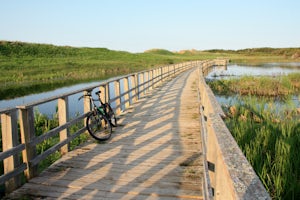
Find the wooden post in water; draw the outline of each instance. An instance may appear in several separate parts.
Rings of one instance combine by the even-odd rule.
[[[25,175],[27,179],[28,180],[32,178],[37,175],[37,166],[32,166],[31,167],[30,162],[36,155],[36,147],[37,146],[29,144],[34,140],[35,136],[34,121],[34,116],[33,107],[19,107],[20,125],[21,136],[21,140],[25,145],[25,150],[22,152],[23,156],[23,161],[28,164],[27,165],[27,170],[25,170]]]
[[[13,110],[6,113],[1,114],[1,118],[2,140],[2,146],[3,152],[12,148],[18,145],[19,143],[18,129],[17,118],[17,111],[18,110],[14,109]],[[18,153],[9,157],[3,160],[4,174],[6,174],[12,171],[20,165],[20,161]],[[6,193],[9,193],[20,186],[21,184],[21,175],[16,176],[5,183],[6,189]]]
[[[60,126],[63,125],[68,122],[69,119],[68,114],[68,96],[61,98],[58,99],[58,114],[59,124]],[[68,139],[69,133],[69,132],[68,128],[67,128],[59,132],[60,138],[60,142],[64,141],[64,140]],[[60,151],[61,155],[62,155],[66,154],[69,150],[69,145],[67,144],[62,147],[61,147]]]

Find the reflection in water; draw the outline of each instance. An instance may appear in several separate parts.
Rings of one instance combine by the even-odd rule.
[[[222,105],[226,107],[229,107],[238,103],[242,101],[243,103],[243,100],[248,98],[247,96],[245,97],[244,98],[237,95],[230,96],[220,95],[215,95],[216,98],[220,105]],[[279,111],[281,109],[285,109],[285,106],[289,105],[292,108],[300,108],[300,95],[298,96],[294,95],[296,96],[292,96],[291,98],[287,103],[286,101],[274,100],[271,101]]]
[[[300,63],[269,63],[258,66],[240,65],[235,64],[231,65],[230,66],[229,64],[226,70],[217,68],[213,68],[213,69],[206,77],[207,79],[212,80],[226,78],[234,77],[238,77],[247,75],[252,76],[275,76],[284,75],[292,73],[300,73]]]
[[[235,65],[228,65],[227,67],[221,66],[215,67],[208,71],[206,78],[211,80],[223,78],[234,77],[245,75],[257,76],[264,75],[274,76],[279,75],[291,73],[298,72],[300,73],[300,63],[268,63],[263,65],[259,66]],[[103,81],[96,82],[79,84],[73,86],[60,88],[53,91],[30,95],[22,97],[9,100],[0,100],[0,110],[26,104],[43,99],[49,98],[55,96],[65,93],[96,85]],[[79,93],[73,95],[69,97],[69,112],[70,117],[74,116],[79,113],[83,113],[83,102],[77,100],[83,93]],[[41,105],[34,109],[38,109],[41,113],[46,114],[50,117],[56,112],[57,101],[53,101],[48,103]],[[113,98],[115,93],[111,89],[111,98]],[[147,79],[145,76],[144,78],[146,81]],[[110,87],[114,87],[111,84]],[[123,88],[121,85],[121,89]],[[114,103],[112,106],[114,107]]]
[[[228,65],[227,69],[216,68],[212,68],[212,72],[211,70],[206,77],[207,80],[211,81],[219,79],[225,79],[239,77],[247,75],[252,76],[275,76],[286,75],[292,73],[300,73],[300,63],[268,63],[258,66],[238,65],[234,64],[232,65]],[[218,102],[222,105],[232,105],[240,101],[239,97],[237,95],[229,96],[219,95],[215,95]],[[297,107],[300,107],[300,96],[294,95],[291,99],[292,104]],[[287,103],[280,101],[275,101],[276,106],[280,107]]]
[[[14,99],[6,100],[1,100],[0,103],[0,110],[7,108],[12,108],[21,105],[23,105],[34,102],[44,99],[50,98],[54,96],[60,95],[71,91],[75,91],[80,89],[100,84],[102,81],[98,82],[86,83],[81,84],[77,84],[72,86],[60,88],[52,91],[29,95],[23,97],[19,97]],[[70,117],[72,117],[79,113],[83,113],[82,100],[78,102],[78,98],[82,95],[82,93],[79,93],[69,96],[68,100],[69,100],[69,112]],[[34,107],[34,110],[38,110],[38,111],[51,117],[53,116],[57,109],[57,100],[56,100],[43,104],[42,104],[36,107]]]

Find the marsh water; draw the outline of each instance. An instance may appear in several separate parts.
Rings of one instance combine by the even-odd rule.
[[[216,67],[210,71],[206,77],[207,81],[212,81],[220,79],[238,78],[242,76],[269,76],[273,77],[290,74],[291,73],[300,73],[300,63],[296,62],[294,63],[267,63],[255,66],[251,65],[240,65],[236,64],[228,65],[227,68],[222,68]],[[232,104],[240,100],[238,96],[234,96],[215,95],[219,103],[227,105]],[[300,105],[300,94],[292,96],[291,100],[292,104],[296,105],[298,108]],[[278,106],[282,106],[283,102],[275,101],[274,103]]]
[[[244,65],[232,64],[227,66],[227,69],[221,68],[221,69],[216,67],[216,68],[211,71],[206,77],[207,79],[212,80],[226,78],[238,78],[238,77],[247,75],[248,76],[277,76],[284,75],[292,73],[300,73],[300,63],[296,62],[298,63],[267,63],[255,66],[251,65]]]
[[[292,73],[300,73],[300,63],[268,63],[257,66],[245,65],[232,64],[227,66],[227,69],[221,69],[215,68],[205,77],[209,80],[224,78],[230,78],[239,77],[244,75],[255,76],[260,76],[264,75],[271,76],[275,76],[287,74]],[[26,104],[55,96],[68,92],[84,88],[101,83],[101,81],[89,83],[79,84],[68,87],[63,87],[52,91],[29,95],[26,96],[8,100],[0,100],[0,110]],[[82,107],[82,102],[78,102],[78,97],[83,94],[77,94],[70,96],[69,101],[70,106],[69,113],[70,117],[83,112]],[[41,105],[36,108],[40,112],[49,116],[52,116],[56,111],[57,101],[53,101],[46,104]],[[221,103],[232,101],[234,97],[217,96],[218,101]]]

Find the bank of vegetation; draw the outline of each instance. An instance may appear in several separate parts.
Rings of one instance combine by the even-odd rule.
[[[227,117],[224,121],[238,144],[260,178],[273,199],[298,199],[300,196],[300,167],[300,109],[288,96],[293,95],[297,98],[300,98],[299,94],[300,74],[291,74],[291,75],[280,77],[262,77],[258,78],[250,77],[244,77],[240,79],[224,80],[209,83],[214,92],[220,94],[220,93],[230,95],[235,94],[239,94],[239,100],[234,102],[230,105],[222,105]]]
[[[65,46],[57,46],[45,44],[37,44],[18,42],[0,41],[0,100],[24,95],[32,93],[36,93],[54,89],[60,87],[70,85],[77,83],[102,80],[111,77],[135,72],[164,65],[193,60],[200,60],[224,57],[228,58],[232,62],[244,62],[256,64],[269,61],[276,62],[293,62],[300,61],[300,48],[280,49],[272,49],[266,48],[241,50],[237,51],[223,50],[213,50],[207,51],[187,50],[176,52],[160,49],[154,49],[140,53],[131,53],[123,51],[115,51],[104,48],[77,48]]]
[[[268,76],[259,77],[251,76],[244,76],[238,79],[232,78],[234,79],[226,79],[216,80],[208,83],[212,90],[216,93],[220,95],[231,95],[238,94],[242,96],[247,95],[252,95],[256,96],[273,98],[285,100],[291,95],[296,95],[300,93],[300,73],[292,73],[294,74],[289,74],[285,76],[276,76],[272,77]]]

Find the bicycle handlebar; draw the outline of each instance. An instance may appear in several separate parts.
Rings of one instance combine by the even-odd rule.
[[[86,96],[90,97],[93,101],[101,101],[97,99],[93,99],[91,93],[83,95],[78,98],[78,101],[85,97]],[[99,96],[101,92],[102,91],[99,91],[95,92],[95,94]]]

